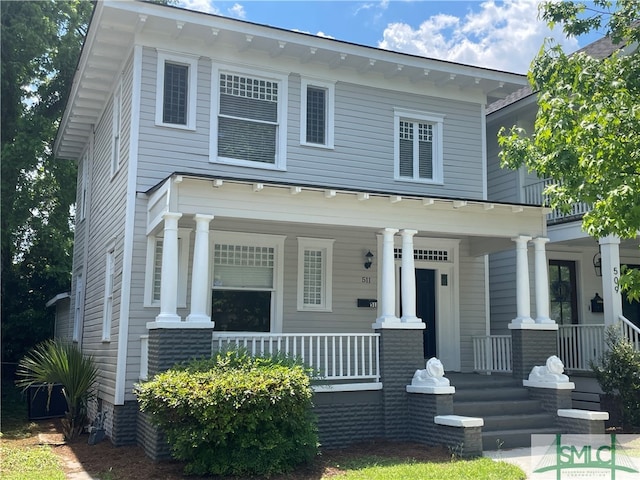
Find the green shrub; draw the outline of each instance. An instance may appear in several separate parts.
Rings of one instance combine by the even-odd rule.
[[[198,360],[179,365],[136,387],[136,392],[142,411],[149,413],[153,422],[165,432],[175,458],[186,462],[185,473],[199,475],[268,475],[287,471],[302,463],[310,462],[317,454],[318,444],[316,424],[312,416],[310,370],[292,360],[282,357],[272,358],[252,357],[243,351],[229,351],[218,354],[210,360]]]
[[[618,328],[613,326],[606,330],[606,350],[598,363],[592,362],[591,367],[604,393],[609,395],[618,396],[622,404],[622,419],[624,427],[635,426],[640,426],[640,354],[628,340],[622,337]]]

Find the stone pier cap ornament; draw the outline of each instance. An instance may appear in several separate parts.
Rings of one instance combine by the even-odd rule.
[[[444,367],[441,361],[435,357],[431,357],[426,363],[426,369],[418,369],[414,374],[412,381],[412,386],[450,386],[450,383],[448,379],[444,377]]]
[[[523,385],[530,387],[546,388],[569,389],[573,389],[575,386],[564,373],[564,365],[561,359],[555,355],[551,355],[546,361],[545,366],[534,366],[531,371],[527,380],[523,380]]]

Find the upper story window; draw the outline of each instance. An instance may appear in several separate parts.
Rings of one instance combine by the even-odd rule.
[[[81,175],[79,175],[80,185],[78,190],[79,190],[77,201],[78,205],[76,209],[77,215],[77,220],[81,221],[85,220],[87,211],[88,185],[89,154],[89,148],[84,154],[80,163]]]
[[[395,132],[394,149],[395,179],[400,180],[434,183],[443,183],[443,175],[442,134],[444,117],[418,112],[396,110],[394,118]]]
[[[103,314],[102,337],[102,341],[110,341],[111,337],[111,329],[113,312],[114,298],[115,270],[115,246],[111,245],[109,248],[106,255],[105,266],[105,290]]]
[[[300,143],[305,145],[330,148],[334,148],[334,84],[307,79],[303,78],[301,84],[301,114]]]
[[[120,167],[121,130],[121,84],[119,84],[116,89],[113,99],[112,120],[112,150],[111,173],[112,176],[116,174]]]
[[[197,78],[197,59],[193,57],[175,55],[158,51],[156,111],[156,124],[158,125],[189,129],[195,129],[196,92]]]
[[[214,70],[214,78],[218,79],[218,90],[215,94],[214,103],[216,113],[213,117],[212,136],[212,151],[215,156],[214,161],[244,166],[274,169],[285,169],[286,137],[286,77],[269,78],[247,73],[220,71]]]

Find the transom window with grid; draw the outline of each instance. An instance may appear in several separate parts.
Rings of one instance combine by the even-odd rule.
[[[395,158],[397,179],[430,182],[442,182],[442,118],[409,118],[396,112]]]
[[[241,162],[255,162],[268,165],[273,165],[277,163],[279,136],[279,102],[282,101],[279,82],[271,80],[230,73],[219,73],[219,102],[217,144],[217,154],[219,158],[229,159]]]

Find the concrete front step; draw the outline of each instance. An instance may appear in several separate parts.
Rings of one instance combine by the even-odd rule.
[[[533,430],[541,428],[555,428],[556,424],[555,417],[547,413],[531,413],[527,414],[501,415],[483,417],[484,421],[483,432],[510,430],[523,430],[521,429]]]
[[[527,390],[521,386],[517,387],[513,386],[503,386],[505,387],[489,388],[464,388],[456,389],[456,393],[454,398],[456,402],[479,401],[510,400],[525,400],[529,398],[529,394]]]
[[[538,434],[555,434],[559,432],[558,428],[548,427],[550,428],[526,429],[513,429],[503,430],[483,431],[482,436],[483,450],[494,450],[507,449],[531,446],[531,435]]]
[[[519,414],[522,415],[526,414],[541,413],[540,401],[528,399],[520,400],[501,400],[470,402],[457,402],[454,394],[454,399],[453,406],[454,414],[459,415],[477,417],[482,417]]]
[[[522,381],[514,378],[513,376],[500,374],[494,375],[466,374],[454,373],[448,373],[444,375],[449,379],[452,386],[456,387],[456,390],[479,389],[487,388],[492,389],[504,387],[522,387]]]

